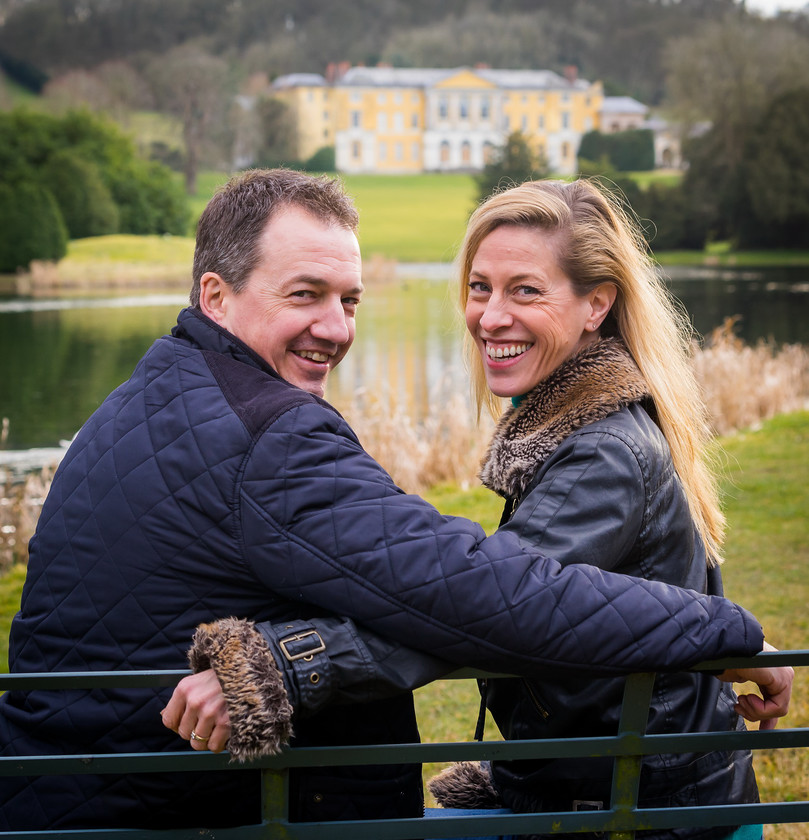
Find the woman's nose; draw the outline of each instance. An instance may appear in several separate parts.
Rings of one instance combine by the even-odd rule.
[[[510,326],[513,320],[508,307],[505,298],[498,296],[493,296],[486,302],[485,307],[480,319],[480,325],[482,329],[488,332],[492,332],[507,326]]]

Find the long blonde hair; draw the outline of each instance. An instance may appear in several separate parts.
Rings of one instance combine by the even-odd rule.
[[[675,468],[681,480],[695,525],[705,544],[709,565],[720,563],[725,521],[719,505],[717,479],[708,461],[707,446],[711,435],[706,408],[690,362],[692,328],[685,312],[674,302],[656,271],[638,227],[617,200],[590,181],[580,179],[572,182],[550,181],[528,182],[492,195],[473,212],[459,255],[460,306],[464,310],[468,299],[471,264],[483,239],[496,228],[505,224],[536,228],[557,234],[559,265],[581,296],[607,281],[617,287],[616,299],[601,328],[601,334],[618,336],[623,340],[646,381],[657,411],[657,420],[669,446]],[[497,418],[503,405],[487,386],[482,358],[467,334],[465,346],[478,414],[484,406]]]

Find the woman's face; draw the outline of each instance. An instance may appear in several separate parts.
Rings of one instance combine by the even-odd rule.
[[[467,327],[480,353],[488,385],[494,394],[501,397],[512,397],[527,393],[565,361],[598,337],[598,329],[615,297],[615,285],[603,284],[583,297],[575,296],[570,279],[562,271],[557,261],[558,234],[516,225],[501,225],[483,239],[473,259],[469,280],[469,295],[465,310]]]

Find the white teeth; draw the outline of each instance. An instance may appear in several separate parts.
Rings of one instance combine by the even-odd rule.
[[[327,354],[322,353],[314,351],[298,351],[297,353],[300,357],[309,359],[313,361],[322,363],[328,361],[329,357]]]
[[[531,345],[529,344],[519,344],[521,345],[502,346],[495,348],[487,345],[486,350],[487,355],[491,358],[494,359],[513,357],[520,355],[528,350]]]

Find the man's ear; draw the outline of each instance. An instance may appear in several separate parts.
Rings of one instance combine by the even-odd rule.
[[[216,272],[205,272],[200,279],[200,296],[199,303],[200,309],[208,318],[225,327],[227,304],[227,299],[232,293],[231,287]]]

